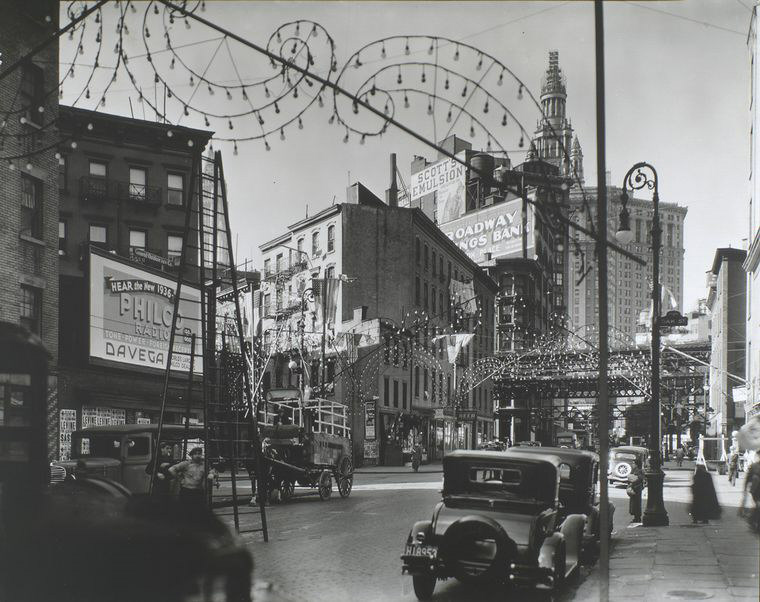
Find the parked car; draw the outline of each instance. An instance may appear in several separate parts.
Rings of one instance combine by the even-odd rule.
[[[594,452],[572,449],[552,447],[519,449],[520,453],[549,454],[560,458],[561,462],[559,469],[560,475],[560,485],[559,498],[560,504],[559,519],[560,525],[569,516],[582,514],[587,517],[584,533],[584,551],[589,551],[598,544],[600,534],[599,511],[599,501],[597,495],[597,490],[599,474],[599,456]],[[615,506],[610,502],[608,516],[608,533],[612,532]]]
[[[158,424],[126,424],[124,425],[98,426],[76,431],[72,435],[72,460],[55,462],[51,466],[51,477],[60,479],[60,468],[65,469],[67,477],[75,476],[77,472],[85,474],[89,477],[105,477],[123,485],[132,493],[148,493],[151,475],[145,472],[155,450],[158,428]],[[186,435],[189,442],[187,449],[193,448],[204,436],[204,429],[200,426],[192,426],[188,429],[181,425],[163,425],[162,441],[172,444],[174,461],[182,460],[183,441]]]
[[[641,459],[642,467],[648,462],[649,453],[647,448],[636,446],[621,446],[612,448],[610,452],[608,470],[608,478],[610,483],[622,483],[624,484],[628,482],[628,476],[635,465],[637,457]]]
[[[525,453],[521,450],[506,452],[456,450],[443,458],[444,481],[441,501],[436,504],[430,520],[416,522],[409,533],[402,557],[402,571],[412,575],[415,594],[421,601],[431,598],[438,579],[454,577],[464,582],[488,581],[505,584],[537,586],[543,589],[558,589],[565,579],[578,569],[586,517],[582,514],[566,515],[560,525],[560,468],[562,461],[557,455]]]

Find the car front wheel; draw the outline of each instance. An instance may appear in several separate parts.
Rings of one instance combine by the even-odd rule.
[[[429,575],[413,575],[413,586],[416,597],[420,600],[428,600],[432,597],[436,583],[436,577]]]

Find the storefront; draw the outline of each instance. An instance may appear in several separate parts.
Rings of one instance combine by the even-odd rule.
[[[455,426],[455,418],[453,409],[447,408],[436,408],[433,415],[431,434],[432,440],[430,449],[432,450],[431,460],[441,460],[445,454],[457,448],[457,434]]]

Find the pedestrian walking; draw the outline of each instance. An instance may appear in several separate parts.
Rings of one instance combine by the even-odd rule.
[[[628,476],[628,483],[626,492],[629,497],[629,512],[633,517],[632,522],[636,523],[641,522],[642,508],[642,494],[645,483],[645,477],[642,465],[642,459],[637,456],[634,466]]]
[[[682,467],[683,461],[685,456],[685,452],[683,448],[684,447],[679,447],[677,451],[676,452],[676,460],[678,468]]]
[[[199,447],[195,447],[190,452],[189,459],[170,467],[168,471],[171,475],[179,480],[180,486],[179,495],[182,500],[194,503],[202,504],[206,483],[213,480],[213,471],[209,471],[207,475],[204,466],[203,449]]]
[[[742,498],[739,510],[739,515],[747,518],[749,524],[752,531],[760,534],[760,452],[753,453],[753,462],[746,467],[746,472]],[[746,509],[746,499],[748,494],[752,497],[754,507],[748,511]]]
[[[693,522],[707,524],[709,520],[719,519],[721,514],[721,508],[717,496],[712,478],[705,465],[700,463],[696,467],[692,484],[692,497],[691,514]]]
[[[173,482],[173,475],[169,472],[169,468],[176,463],[173,458],[173,447],[171,443],[166,442],[162,442],[158,458],[153,458],[147,465],[144,472],[152,477],[156,461],[158,461],[158,469],[156,473],[156,479],[153,485],[152,491],[154,495],[170,495]]]
[[[729,452],[728,467],[728,478],[732,486],[735,486],[736,481],[738,476],[739,468],[739,461],[740,457],[738,448],[732,445]]]

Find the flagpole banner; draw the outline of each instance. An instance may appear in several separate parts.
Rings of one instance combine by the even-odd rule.
[[[324,317],[327,323],[335,324],[338,300],[340,280],[335,278],[326,278],[322,279],[312,279],[312,287],[314,291],[314,302],[317,315],[317,319],[320,323]]]

